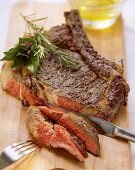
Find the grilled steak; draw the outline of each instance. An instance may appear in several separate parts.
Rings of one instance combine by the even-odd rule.
[[[43,60],[40,66],[36,77],[30,76],[26,77],[22,77],[17,80],[22,83],[18,98],[26,101],[25,103],[36,105],[44,105],[44,101],[47,100],[59,106],[64,107],[71,110],[80,112],[86,114],[92,114],[98,116],[107,120],[112,120],[116,114],[120,109],[122,105],[126,105],[126,102],[129,89],[128,85],[123,78],[122,73],[122,67],[113,61],[105,59],[98,54],[94,49],[90,43],[83,29],[81,21],[79,16],[78,11],[74,10],[69,12],[65,12],[66,21],[66,25],[58,26],[52,28],[49,32],[51,36],[55,36],[52,39],[55,43],[61,47],[62,43],[58,43],[57,37],[63,38],[62,40],[66,45],[68,49],[63,49],[66,53],[70,54],[73,58],[77,60],[80,66],[79,70],[74,70],[70,67],[66,68],[61,68],[59,63],[58,56],[50,55]],[[14,95],[17,96],[14,92],[15,87],[12,86],[18,86],[18,82],[11,84],[12,80],[8,81],[10,77],[10,80],[12,76],[8,77],[6,84],[4,82],[3,88],[10,92]],[[16,73],[8,68],[8,65],[3,67],[2,72],[3,77],[5,77],[5,71],[9,70],[12,75]]]
[[[92,126],[90,125],[90,121],[88,122],[81,117],[76,114],[72,112],[68,112],[66,113],[58,111],[53,110],[48,108],[49,107],[43,106],[39,106],[39,107],[43,114],[51,119],[56,121],[59,124],[65,127],[70,132],[74,134],[82,140],[80,141],[83,141],[85,145],[87,150],[95,155],[99,155],[99,146],[98,135],[96,129]]]
[[[65,12],[66,23],[67,25],[58,26],[53,28],[49,31],[53,41],[62,48],[66,48],[77,52],[70,52],[69,50],[65,51],[78,60],[80,65],[79,71],[67,70],[60,70],[55,59],[50,58],[49,62],[45,65],[43,61],[37,75],[37,79],[48,84],[46,88],[44,84],[44,89],[47,99],[51,102],[53,102],[58,105],[75,111],[79,111],[83,113],[93,114],[108,120],[112,120],[122,105],[126,105],[127,96],[129,91],[129,88],[122,75],[123,69],[121,65],[110,60],[108,60],[100,56],[97,51],[93,48],[88,39],[82,27],[82,24],[79,16],[78,11],[74,10],[70,12]],[[63,42],[65,43],[61,43],[60,38]],[[63,45],[66,44],[66,47]],[[51,75],[49,74],[51,71]],[[52,95],[49,94],[52,93]]]
[[[86,158],[87,154],[83,145],[81,141],[76,137],[72,135],[62,126],[57,124],[53,124],[47,117],[43,116],[38,108],[34,107],[30,107],[28,111],[27,124],[29,131],[31,134],[35,142],[39,145],[43,147],[46,146],[57,148],[63,148],[65,149],[77,158],[78,160],[83,161],[84,161],[84,155]]]

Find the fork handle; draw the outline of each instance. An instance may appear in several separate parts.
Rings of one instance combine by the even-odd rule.
[[[1,170],[10,165],[11,163],[8,162],[0,156],[0,170]]]
[[[128,140],[135,143],[135,133],[131,132],[127,130],[125,130],[121,128],[116,126],[114,130],[114,134],[113,132],[114,136],[117,136]]]

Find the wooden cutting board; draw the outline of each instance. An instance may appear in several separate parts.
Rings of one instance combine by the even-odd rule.
[[[128,141],[99,136],[100,139],[101,153],[100,157],[96,157],[90,154],[89,153],[89,158],[86,159],[85,163],[80,163],[76,160],[68,153],[64,151],[59,149],[43,148],[22,159],[13,165],[6,169],[19,170],[49,170],[55,168],[62,168],[68,170],[131,170],[131,166],[130,145]],[[25,122],[26,118],[26,112],[27,108],[22,107],[21,102],[15,98],[0,89],[0,152],[9,144],[11,144],[17,141],[24,141],[29,138]],[[41,17],[48,16],[46,23],[46,29],[52,26],[60,24],[64,22],[63,12],[69,8],[66,4],[56,4],[34,3],[28,3],[19,3],[14,5],[12,9],[9,24],[9,31],[7,36],[6,49],[8,49],[14,45],[17,41],[19,36],[21,37],[23,34],[25,29],[25,25],[22,19],[19,14],[19,12],[25,15],[37,13],[37,17]],[[99,31],[87,30],[88,35],[95,48],[99,51],[99,53],[108,58],[115,59],[124,59],[124,50],[123,37],[122,22],[120,17],[117,22],[111,28]],[[128,128],[128,113],[125,108],[123,108],[113,122],[124,128]]]

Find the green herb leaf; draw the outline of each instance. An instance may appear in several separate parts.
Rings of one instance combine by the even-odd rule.
[[[1,61],[6,61],[4,60],[9,61],[13,61],[13,58],[12,58],[5,56],[1,59],[0,60]]]
[[[31,38],[19,38],[19,44],[21,44],[25,43],[30,42],[34,45],[36,46],[37,45],[37,41],[35,39]]]
[[[15,55],[16,57],[17,53],[21,50],[20,49],[17,45],[16,48],[13,48],[8,51],[4,52],[5,56],[11,59],[13,59]]]
[[[31,73],[35,73],[35,70],[33,64],[29,64],[28,63],[27,68]]]

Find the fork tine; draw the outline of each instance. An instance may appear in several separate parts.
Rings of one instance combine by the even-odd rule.
[[[15,151],[23,148],[27,148],[28,147],[29,148],[31,146],[36,146],[36,144],[34,143],[26,143],[24,144],[15,146],[13,149],[15,149]]]
[[[26,155],[40,148],[37,146],[33,147],[32,147],[22,152],[25,154]]]
[[[11,145],[12,148],[20,146],[21,147],[22,145],[22,147],[26,145],[27,145],[35,143],[31,140],[27,140],[29,141],[19,143],[15,143]]]
[[[36,146],[36,144],[30,144],[32,145],[28,145],[23,147],[18,147],[20,148],[17,147],[16,151],[20,152],[18,153],[24,152],[24,151],[32,148]]]

